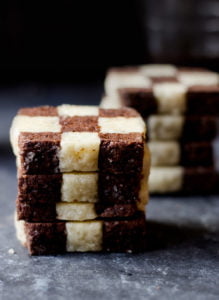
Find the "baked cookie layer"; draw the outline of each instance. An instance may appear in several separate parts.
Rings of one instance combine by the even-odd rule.
[[[214,116],[194,116],[172,115],[150,115],[146,120],[148,137],[150,141],[168,141],[172,140],[189,141],[193,142],[196,141],[212,141],[216,137],[217,133],[217,118]]]
[[[73,202],[108,203],[117,204],[134,203],[141,199],[142,195],[141,191],[145,189],[144,185],[148,178],[148,169],[146,172],[138,176],[134,176],[131,174],[118,174],[98,173],[94,172],[88,173],[70,173],[50,175],[20,175],[18,178],[18,195],[21,201],[31,203],[29,204],[41,203],[50,204],[48,203],[63,202]]]
[[[152,167],[149,178],[149,189],[150,193],[159,194],[165,193],[204,194],[215,194],[219,192],[219,174],[212,168],[206,168],[202,167],[196,168],[177,166],[172,167]]]
[[[213,145],[209,142],[191,142],[183,143],[185,142],[180,143],[175,141],[152,141],[148,143],[148,145],[151,152],[151,166],[169,166],[180,165],[190,167],[198,167],[196,166],[210,167],[214,165],[213,152]]]
[[[219,78],[218,74],[204,69],[190,68],[177,68],[172,65],[146,65],[133,68],[114,68],[109,70],[106,76],[105,83],[105,89],[107,97],[102,100],[102,107],[116,107],[127,106],[132,107],[139,111],[144,118],[152,114],[184,114],[219,115]],[[124,84],[125,77],[125,86]]]
[[[127,108],[118,109],[99,109],[98,107],[90,106],[63,105],[56,108],[49,106],[30,109],[23,109],[19,111],[18,115],[14,118],[10,132],[11,142],[14,152],[18,157],[18,165],[22,174],[53,174],[77,171],[82,172],[89,172],[94,171],[120,173],[127,173],[131,172],[140,173],[142,172],[145,143],[145,134],[146,130],[144,122],[140,116],[135,110]]]
[[[35,255],[58,254],[66,252],[94,252],[98,251],[111,252],[141,252],[146,250],[146,226],[145,215],[142,213],[132,219],[128,220],[103,220],[83,222],[71,222],[39,223],[30,223],[28,222],[15,220],[15,224],[18,238],[23,245],[27,247],[30,254]]]

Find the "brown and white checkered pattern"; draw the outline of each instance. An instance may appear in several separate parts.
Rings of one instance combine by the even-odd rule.
[[[44,145],[50,153],[50,156],[54,155],[54,160],[58,160],[57,169],[51,173],[79,171],[81,172],[90,171],[97,171],[101,154],[106,164],[110,165],[112,163],[110,153],[115,156],[119,159],[119,152],[120,145],[122,145],[126,160],[135,166],[135,159],[139,160],[139,157],[143,157],[143,151],[145,140],[145,134],[146,130],[145,125],[141,117],[134,109],[124,108],[118,110],[112,109],[103,109],[93,106],[62,105],[57,107],[51,107],[47,106],[43,107],[21,109],[13,121],[10,134],[14,153],[22,160],[22,166],[28,166],[35,158],[35,164],[37,161],[36,154],[41,151],[39,145]],[[134,143],[137,150],[141,144],[141,151],[135,154],[132,146]],[[132,153],[130,157],[127,152],[129,148]],[[114,153],[112,154],[112,147],[114,143]],[[33,143],[33,148],[31,148],[31,140]],[[137,156],[132,158],[132,154]],[[106,152],[102,151],[106,148]]]
[[[110,94],[114,90],[120,88],[152,88],[156,85],[165,82],[178,83],[185,86],[189,87],[194,86],[204,86],[219,85],[219,77],[217,73],[210,71],[206,69],[198,68],[178,68],[172,65],[161,65],[153,64],[151,65],[144,65],[136,67],[129,67],[113,68],[108,71],[105,82],[105,88],[106,92]]]
[[[25,246],[28,248],[30,254],[35,255],[56,254],[66,252],[85,252],[89,251],[120,252],[127,252],[129,253],[142,251],[146,249],[146,229],[145,218],[143,213],[136,218],[128,220],[96,220],[84,222],[64,222],[32,223],[15,220],[16,231],[18,240]]]
[[[129,90],[145,93],[156,99],[157,111],[159,113],[184,113],[187,108],[187,95],[188,91],[193,93],[193,89],[201,86],[205,91],[205,87],[214,87],[214,93],[215,91],[219,94],[219,74],[204,69],[194,68],[178,68],[172,65],[155,65],[145,65],[137,67],[127,67],[110,69],[105,80],[105,87],[106,97],[103,98],[101,106],[107,108],[111,107],[118,108],[125,104],[119,91]]]

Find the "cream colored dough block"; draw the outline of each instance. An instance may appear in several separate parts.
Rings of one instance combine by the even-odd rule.
[[[98,116],[99,114],[99,108],[96,106],[86,106],[72,105],[64,104],[57,107],[58,111],[58,114],[61,116]]]
[[[187,88],[183,85],[179,83],[170,82],[166,83],[168,82],[164,83],[154,84],[153,88],[153,92],[155,99],[156,97],[158,108],[158,113],[163,113],[180,114],[186,111],[186,96]]]
[[[177,71],[176,67],[172,66],[174,65],[164,64],[147,64],[149,65],[144,65],[139,68],[140,72],[145,75],[151,77],[171,77],[176,75]]]
[[[56,206],[57,220],[76,221],[83,221],[96,219],[98,216],[95,209],[95,204],[93,203],[68,203],[58,202],[60,203],[56,203]]]
[[[66,222],[67,243],[66,247],[68,252],[72,252],[76,251],[80,252],[93,251],[101,251],[102,249],[103,233],[103,226],[102,221],[92,221],[88,222]]]
[[[131,118],[120,117],[117,117],[113,118],[99,118],[98,123],[99,121],[100,131],[102,133],[118,133],[125,134],[134,132],[138,133],[142,133],[145,134],[146,132],[146,127],[144,122],[141,117]]]
[[[143,172],[142,176],[140,189],[139,193],[139,197],[140,201],[137,204],[138,209],[142,211],[146,210],[145,209],[145,205],[148,203],[149,199],[149,198],[148,179],[150,171],[150,167],[151,157],[149,149],[147,145],[146,143],[144,146],[144,153],[143,168]]]
[[[138,210],[142,211],[143,210],[145,209],[145,205],[148,203],[149,199],[149,193],[148,184],[148,180],[146,176],[143,176],[141,183],[141,185],[139,193],[139,197],[140,201],[137,202],[137,206]]]
[[[16,232],[16,236],[19,241],[20,241],[23,246],[26,246],[26,240],[25,225],[25,221],[22,220],[18,221],[17,218],[17,214],[15,213],[14,217],[14,221]]]
[[[123,88],[147,88],[151,86],[151,82],[149,78],[144,77],[143,75],[136,71],[137,72],[129,72],[126,71],[122,72],[113,72],[109,73],[105,80],[105,90],[108,95],[115,94],[118,89]]]
[[[40,132],[59,132],[61,131],[61,127],[59,123],[59,118],[57,117],[32,116],[17,115],[13,120],[12,125],[10,131],[10,140],[12,145],[13,151],[15,155],[18,155],[19,150],[18,147],[18,139],[20,132],[35,132],[33,133]]]
[[[107,95],[103,96],[101,100],[100,107],[106,109],[117,109],[122,107],[122,103],[120,97],[117,92],[117,94],[113,95]]]
[[[180,160],[180,147],[179,143],[175,142],[149,142],[148,144],[151,154],[151,165],[154,166],[171,166],[179,164]]]
[[[151,154],[148,146],[145,142],[144,147],[144,151],[143,166],[143,175],[147,180],[150,172],[151,160]]]
[[[66,172],[79,171],[83,172],[96,171],[98,170],[98,159],[100,143],[100,139],[98,133],[88,132],[64,132],[61,137],[61,147],[59,155],[60,169],[62,173]]]
[[[179,139],[182,135],[182,132],[185,118],[183,116],[177,115],[151,115],[148,119],[147,123],[148,127],[148,133],[150,140],[175,140]]]
[[[62,175],[62,180],[61,197],[63,202],[89,202],[94,203],[98,201],[98,173],[75,173],[73,174],[67,173]]]
[[[150,193],[166,193],[177,192],[181,190],[182,190],[184,169],[181,167],[178,166],[174,167],[152,167],[150,172],[149,181],[149,189]]]
[[[219,76],[217,73],[211,72],[192,72],[181,71],[178,75],[178,79],[184,84],[189,87],[192,86],[198,85],[205,86],[214,85],[218,85],[219,83]]]
[[[21,159],[19,155],[17,156],[16,157],[16,164],[17,170],[20,170],[21,168]]]

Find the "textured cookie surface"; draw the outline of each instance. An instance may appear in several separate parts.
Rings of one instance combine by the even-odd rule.
[[[152,141],[148,143],[148,145],[151,152],[151,166],[171,166],[178,165],[195,167],[200,166],[206,166],[210,167],[214,165],[213,152],[213,148],[211,142],[190,142],[184,143],[186,142],[168,141]]]
[[[149,179],[149,189],[151,193],[156,193],[160,194],[165,193],[174,193],[195,194],[202,194],[204,193],[209,194],[213,194],[218,193],[219,189],[219,174],[212,168],[207,168],[203,167],[195,168],[189,167],[176,166],[172,167],[152,167]]]
[[[122,172],[141,172],[143,161],[145,136],[146,130],[144,122],[140,116],[135,110],[127,108],[115,109],[103,109],[93,106],[85,106],[63,105],[56,108],[47,106],[43,107],[22,109],[14,119],[10,131],[11,142],[14,152],[19,158],[21,170],[24,174],[52,174],[77,171],[82,172],[100,171],[117,173]]]
[[[184,140],[182,141],[210,141],[216,137],[217,131],[217,118],[213,116],[194,116],[172,115],[151,115],[146,119],[148,136],[150,140],[156,141]]]
[[[144,213],[130,220],[111,220],[107,221],[103,220],[83,222],[66,222],[44,223],[30,223],[22,221],[15,221],[17,236],[23,245],[27,246],[28,250],[31,255],[56,254],[67,252],[103,251],[118,252],[140,252],[145,251],[146,245],[146,224]]]
[[[89,202],[93,203],[100,202],[118,203],[122,204],[136,202],[139,198],[139,192],[148,176],[149,170],[146,166],[143,173],[133,177],[133,174],[117,174],[97,172],[83,173],[69,173],[50,175],[24,175],[20,174],[18,178],[18,194],[22,201],[26,201],[30,203],[48,203],[64,201],[65,202]]]
[[[172,65],[150,65],[140,66],[130,69],[126,67],[118,69],[110,69],[107,74],[105,81],[105,91],[107,96],[102,100],[102,107],[116,107],[129,106],[134,108],[140,112],[143,117],[158,113],[175,114],[203,114],[219,115],[219,74],[204,69],[190,68],[178,68]],[[124,87],[122,79],[126,77],[126,84]],[[134,78],[138,77],[138,83],[136,86]]]

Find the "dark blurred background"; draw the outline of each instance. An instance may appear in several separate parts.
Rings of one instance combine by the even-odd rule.
[[[153,0],[87,1],[82,0],[78,1],[69,0],[55,1],[23,1],[9,0],[0,2],[0,64],[2,81],[34,80],[39,81],[60,81],[64,82],[92,80],[102,78],[107,67],[114,65],[136,64],[150,62],[174,62],[178,64],[199,64],[215,68],[219,67],[219,0]]]
[[[1,16],[0,51],[0,59],[1,75],[4,73],[3,79],[8,80],[30,79],[44,81],[80,81],[91,80],[102,77],[107,67],[114,65],[133,64],[140,63],[145,59],[144,38],[144,32],[141,19],[139,15],[140,11],[137,1],[95,1],[75,1],[71,0],[53,1],[20,1],[10,0],[1,5],[0,12]]]
[[[31,106],[45,104],[52,104],[56,105],[64,102],[80,104],[98,104],[102,93],[104,74],[108,67],[121,65],[166,62],[182,65],[202,66],[219,71],[219,0],[147,0],[75,1],[71,0],[53,1],[23,1],[9,0],[0,2],[0,101],[1,105],[0,116],[0,141],[8,141],[8,128],[12,118],[19,106]]]

